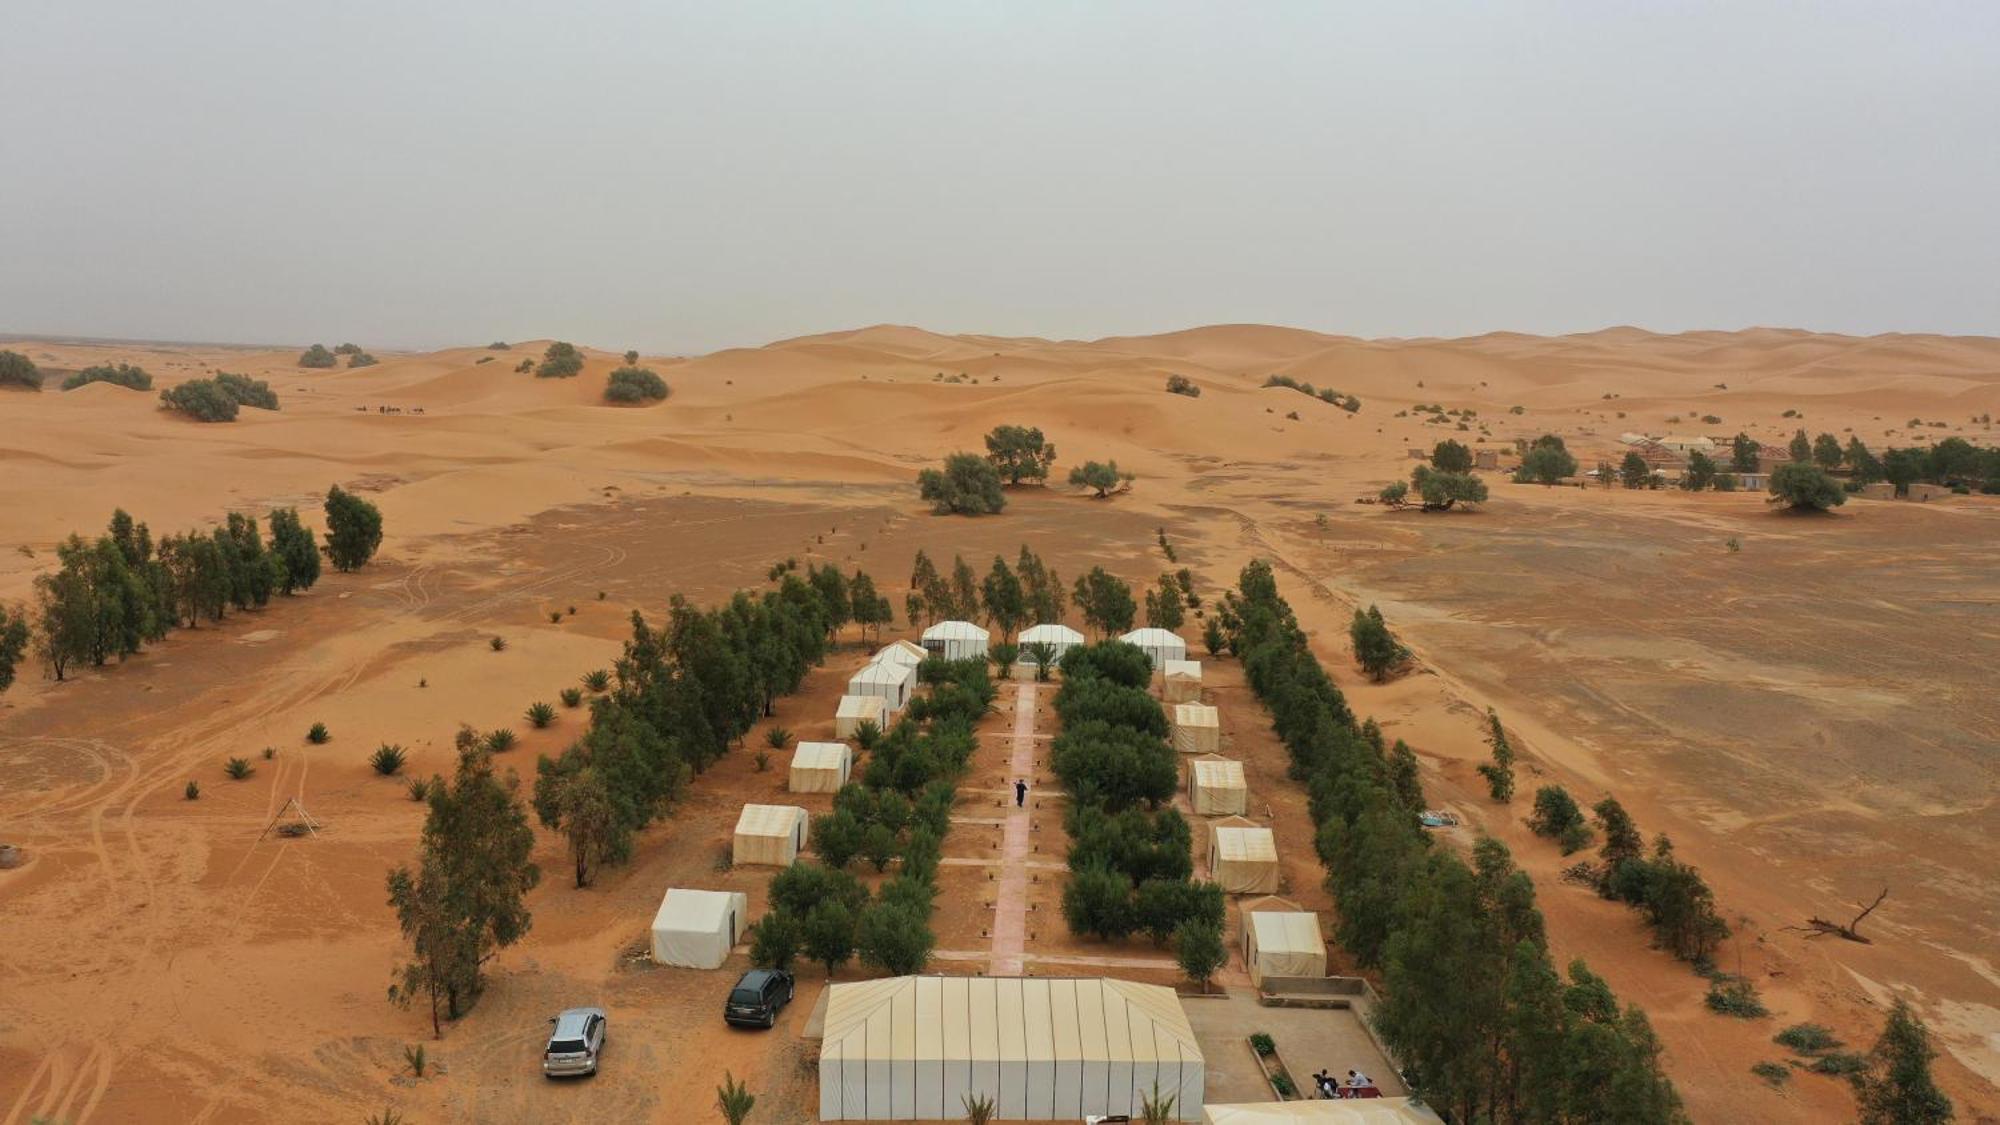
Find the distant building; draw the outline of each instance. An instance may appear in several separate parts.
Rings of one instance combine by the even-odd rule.
[[[1628,445],[1634,445],[1651,439],[1646,434],[1633,431],[1626,431],[1619,436],[1619,442]]]
[[[1659,445],[1682,454],[1687,454],[1698,450],[1705,453],[1712,453],[1716,447],[1716,443],[1708,437],[1699,435],[1669,434],[1653,440]]]
[[[1689,459],[1682,451],[1669,447],[1662,442],[1649,440],[1634,445],[1632,452],[1636,453],[1654,472],[1680,472],[1687,467]]]
[[[1905,498],[1913,501],[1926,502],[1935,498],[1940,498],[1951,494],[1950,488],[1937,484],[1919,482],[1908,485]]]
[[[1792,457],[1788,447],[1766,444],[1759,444],[1757,458],[1759,471],[1768,474],[1785,464],[1791,463]]]

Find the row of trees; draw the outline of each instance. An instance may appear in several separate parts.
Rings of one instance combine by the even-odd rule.
[[[1949,437],[1931,446],[1890,447],[1878,458],[1858,436],[1851,436],[1844,445],[1834,434],[1823,432],[1809,439],[1804,429],[1798,429],[1788,444],[1789,463],[1814,466],[1824,471],[1845,470],[1856,485],[1887,481],[1901,494],[1912,484],[1923,480],[1947,486],[1977,487],[1990,492],[2000,492],[2000,448],[1981,448],[1960,437]],[[1731,441],[1730,468],[1737,473],[1757,472],[1760,467],[1761,443],[1741,432]],[[1761,466],[1775,473],[1777,467]]]
[[[917,552],[905,602],[906,613],[912,626],[927,626],[941,620],[963,620],[994,624],[1007,636],[1033,623],[1061,621],[1067,604],[1059,575],[1024,544],[1020,549],[1015,565],[1010,568],[1002,556],[997,555],[983,580],[962,557],[955,557],[950,575],[945,576],[921,549]]]
[[[202,620],[219,621],[231,610],[262,608],[274,595],[287,596],[313,585],[320,575],[320,553],[294,508],[270,511],[268,542],[254,517],[232,512],[212,531],[163,536],[156,543],[148,526],[116,510],[105,533],[92,542],[73,534],[57,548],[59,568],[36,579],[33,610],[0,614],[0,664],[9,651],[18,662],[19,651],[5,640],[27,626],[45,666],[59,682],[78,662],[97,666],[138,653],[145,644],[163,639],[174,627],[197,628]],[[338,569],[353,570],[369,561],[381,539],[380,515],[373,505],[334,486],[325,501],[327,553]],[[12,680],[10,663],[0,688]]]
[[[949,662],[934,657],[919,666],[919,678],[929,691],[913,700],[905,720],[884,737],[868,731],[869,761],[857,780],[841,788],[830,814],[816,818],[810,835],[821,864],[796,863],[771,883],[771,910],[756,924],[751,957],[760,965],[783,967],[800,954],[824,966],[829,976],[853,956],[893,976],[920,972],[936,942],[929,922],[936,894],[936,874],[958,782],[978,744],[972,728],[998,695],[983,660]],[[859,857],[881,874],[897,861],[897,872],[872,895],[847,869]]]
[[[1361,724],[1317,660],[1265,562],[1247,565],[1222,614],[1253,689],[1266,705],[1292,760],[1292,774],[1307,782],[1320,855],[1338,911],[1337,938],[1363,966],[1380,970],[1385,987],[1377,1024],[1423,1099],[1458,1120],[1676,1122],[1684,1120],[1677,1095],[1660,1069],[1658,1043],[1642,1011],[1620,1006],[1608,987],[1579,960],[1560,973],[1551,961],[1532,883],[1498,841],[1481,839],[1470,864],[1432,845],[1417,821],[1424,799],[1408,748],[1386,749],[1374,723]]]
[[[1162,708],[1147,690],[1153,670],[1145,652],[1121,641],[1072,648],[1060,661],[1065,683],[1054,701],[1062,729],[1052,745],[1052,767],[1071,795],[1064,823],[1073,840],[1068,856],[1071,878],[1061,899],[1064,918],[1072,932],[1112,941],[1143,931],[1162,947],[1172,941],[1184,971],[1204,986],[1227,958],[1221,942],[1225,897],[1214,883],[1193,883],[1192,832],[1178,810],[1160,807],[1171,799],[1178,785],[1178,754],[1164,741],[1168,725]]]
[[[297,361],[297,366],[313,369],[326,369],[338,366],[340,357],[347,356],[349,368],[359,368],[373,365],[378,361],[361,347],[352,343],[343,343],[330,350],[322,344],[315,343],[303,351]]]

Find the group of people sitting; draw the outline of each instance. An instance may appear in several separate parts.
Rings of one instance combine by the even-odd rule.
[[[1343,1099],[1381,1096],[1372,1078],[1350,1068],[1344,1081],[1339,1080],[1324,1070],[1314,1074],[1313,1079],[1320,1096],[1327,1099]]]

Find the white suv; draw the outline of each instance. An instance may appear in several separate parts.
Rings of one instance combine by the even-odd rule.
[[[543,1055],[542,1068],[546,1077],[595,1074],[606,1039],[607,1015],[601,1008],[587,1007],[566,1010],[550,1020],[553,1027]]]

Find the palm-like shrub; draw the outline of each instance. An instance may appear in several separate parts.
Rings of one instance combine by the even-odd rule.
[[[585,688],[594,693],[601,693],[608,689],[611,677],[609,671],[602,669],[596,669],[585,674],[582,678],[582,682]]]
[[[484,744],[489,753],[501,753],[513,748],[517,743],[518,739],[514,732],[506,728],[499,728],[485,735]]]
[[[574,708],[580,706],[583,696],[582,689],[574,687],[568,687],[560,690],[559,697],[564,706]]]
[[[393,776],[402,769],[407,759],[407,753],[401,745],[385,743],[370,755],[369,762],[377,774],[384,776]]]
[[[766,729],[765,734],[765,742],[768,747],[775,750],[784,749],[792,741],[792,732],[781,726],[774,726]]]
[[[429,797],[429,783],[427,779],[421,778],[411,778],[407,785],[407,791],[410,798],[413,802],[423,802]]]
[[[198,799],[200,794],[200,787],[197,781],[189,780],[186,784],[184,791],[184,795],[185,799],[190,801]]]
[[[532,726],[537,729],[547,728],[556,718],[556,710],[550,703],[538,701],[526,709],[525,716]]]
[[[490,649],[495,652],[501,652],[506,649],[508,643],[503,636],[496,635],[490,638],[489,643]]]
[[[326,743],[330,738],[329,730],[323,722],[314,722],[310,728],[306,736],[308,742],[318,745]]]
[[[255,772],[254,768],[247,759],[240,757],[231,757],[225,762],[224,773],[233,780],[245,780]]]

